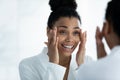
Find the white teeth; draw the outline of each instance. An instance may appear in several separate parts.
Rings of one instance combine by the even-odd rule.
[[[65,46],[63,47],[71,49],[73,46]]]

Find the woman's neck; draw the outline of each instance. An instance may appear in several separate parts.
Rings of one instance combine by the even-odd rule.
[[[64,56],[60,56],[59,61],[59,63],[60,65],[68,68],[70,64],[71,58],[71,56],[67,57]]]

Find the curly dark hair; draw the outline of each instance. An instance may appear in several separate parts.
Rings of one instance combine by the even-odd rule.
[[[52,28],[57,20],[62,17],[74,17],[79,19],[79,20],[81,24],[81,20],[79,15],[77,11],[76,12],[77,5],[75,0],[50,0],[49,3],[50,6],[52,11],[48,19],[48,23],[47,24],[50,29],[52,29]]]
[[[105,19],[109,21],[112,25],[114,31],[120,38],[120,0],[113,0],[109,2],[106,10]]]

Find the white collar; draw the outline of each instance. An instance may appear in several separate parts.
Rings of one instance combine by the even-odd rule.
[[[70,64],[70,67],[73,69],[79,68],[78,67],[76,60],[76,52],[75,54],[73,51],[72,56]],[[45,46],[40,54],[41,56],[41,54],[45,56],[46,57],[45,60],[46,58],[48,62],[49,60],[49,58],[47,54],[48,52],[48,48],[46,47]]]
[[[120,54],[119,51],[120,53],[120,45],[116,46],[111,49],[110,55],[112,55],[118,53]]]

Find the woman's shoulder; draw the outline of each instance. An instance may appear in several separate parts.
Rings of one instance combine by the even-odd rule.
[[[45,54],[45,49],[43,49],[43,51],[39,54],[31,57],[25,58],[24,59],[20,61],[20,65],[30,65],[28,66],[33,65],[39,64],[43,62],[48,61],[48,57],[46,52]]]
[[[19,65],[33,65],[38,59],[38,57],[37,59],[38,55],[34,56],[26,58],[25,58],[21,60]]]

